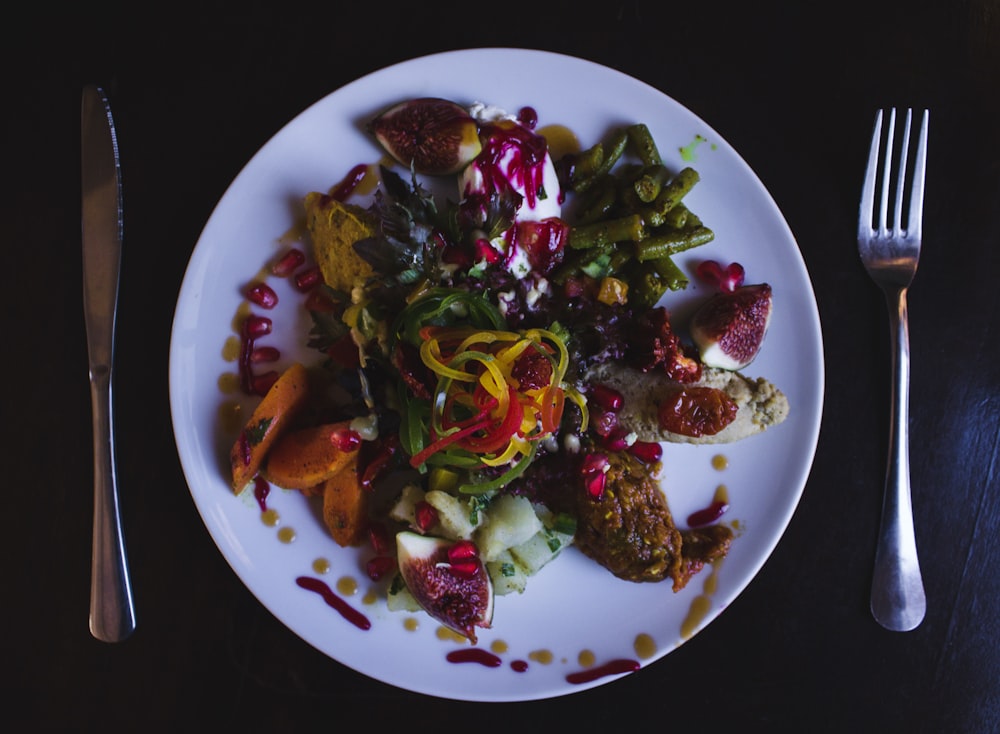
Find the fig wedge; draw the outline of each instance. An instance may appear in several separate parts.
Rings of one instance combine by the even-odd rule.
[[[706,301],[693,315],[690,324],[691,335],[700,352],[702,362],[708,366],[728,370],[740,370],[750,364],[759,352],[771,319],[772,309],[772,289],[768,283],[743,285],[732,290],[719,292]]]
[[[482,147],[477,122],[466,109],[449,100],[433,97],[423,97],[409,100],[396,104],[382,112],[369,122],[368,130],[396,161],[419,174],[438,176],[451,175],[460,171],[480,154]]]
[[[454,565],[449,556],[449,549],[456,545],[456,541],[424,535],[410,531],[403,531],[396,535],[398,568],[412,596],[431,617],[446,627],[468,638],[474,645],[477,641],[476,628],[487,628],[491,626],[494,602],[494,592],[491,580],[485,566],[478,558],[465,559]]]

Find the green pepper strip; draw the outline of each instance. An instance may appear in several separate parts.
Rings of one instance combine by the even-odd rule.
[[[537,449],[537,443],[531,441],[528,451],[506,472],[499,477],[490,481],[481,483],[467,483],[460,486],[458,491],[463,494],[480,495],[502,487],[523,473],[534,459]]]

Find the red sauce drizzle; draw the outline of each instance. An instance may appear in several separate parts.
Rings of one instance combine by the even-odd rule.
[[[484,124],[482,128],[483,151],[476,162],[487,184],[487,189],[501,191],[515,185],[523,187],[528,208],[534,208],[538,193],[542,188],[544,173],[543,163],[547,152],[547,142],[543,137],[520,125]],[[501,170],[500,163],[508,152],[512,153],[506,171]]]
[[[452,663],[477,663],[489,667],[499,667],[501,664],[501,659],[494,654],[480,648],[465,648],[453,651],[447,654],[446,659]]]
[[[574,684],[580,684],[590,682],[602,677],[624,673],[633,672],[639,669],[640,665],[637,661],[629,659],[616,659],[595,668],[566,675],[567,682]]]
[[[347,199],[359,184],[366,174],[368,168],[366,164],[358,164],[351,169],[345,178],[330,191],[329,196],[334,199],[342,202]]]
[[[521,660],[513,660],[510,665],[511,669],[516,672],[523,672],[527,671],[528,667],[527,661]]]
[[[687,518],[687,523],[689,527],[698,527],[708,525],[719,519],[728,509],[729,504],[720,500],[715,500],[708,507],[693,513]]]
[[[333,592],[328,585],[318,579],[304,576],[300,576],[296,580],[297,585],[307,590],[319,593],[326,603],[337,611],[347,620],[362,630],[369,630],[372,623],[364,616],[351,607],[342,599]]]
[[[262,513],[267,510],[267,503],[266,501],[270,491],[270,485],[264,478],[259,475],[257,475],[254,480],[254,496]]]

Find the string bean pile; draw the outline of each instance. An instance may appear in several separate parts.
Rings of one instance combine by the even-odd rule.
[[[684,202],[684,198],[700,180],[698,172],[689,166],[673,172],[665,165],[650,130],[643,122],[615,128],[605,138],[585,150],[564,155],[557,164],[564,190],[577,196],[574,224],[570,229],[565,259],[552,277],[559,284],[581,273],[600,279],[611,278],[619,280],[628,290],[628,299],[639,306],[652,307],[667,291],[684,289],[690,280],[672,259],[675,254],[711,242],[715,235]]]

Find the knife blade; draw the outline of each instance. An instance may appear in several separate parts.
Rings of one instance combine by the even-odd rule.
[[[81,107],[82,235],[84,313],[87,335],[93,427],[94,471],[94,502],[90,626],[93,637],[106,642],[117,642],[129,636],[135,628],[134,605],[120,515],[114,436],[113,376],[115,329],[123,228],[120,166],[116,132],[107,96],[99,86],[89,85],[84,88]]]

